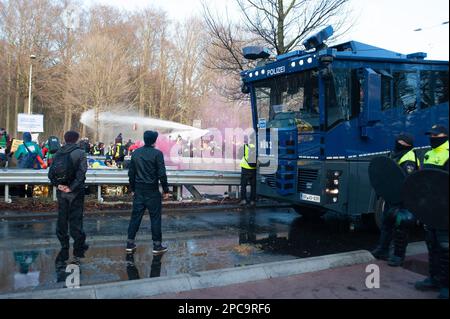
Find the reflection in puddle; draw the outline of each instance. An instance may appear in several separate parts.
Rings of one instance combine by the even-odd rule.
[[[134,258],[135,258],[134,254],[126,254],[126,267],[128,278],[128,280],[135,280],[142,279],[139,274],[139,271],[136,265]],[[153,256],[151,266],[150,278],[160,277],[161,275],[161,268],[163,255],[155,255],[157,256]]]
[[[9,249],[0,248],[0,293],[59,288],[65,287],[67,264],[78,262],[81,276],[80,280],[81,286],[103,283],[167,276],[270,262],[293,259],[291,255],[281,255],[266,251],[255,240],[266,238],[276,238],[278,233],[286,235],[291,221],[298,216],[286,209],[274,218],[268,217],[274,213],[269,211],[257,213],[253,210],[230,214],[229,212],[222,213],[181,215],[177,218],[166,218],[165,233],[170,239],[166,241],[169,251],[161,256],[153,256],[151,241],[137,240],[137,252],[133,256],[125,253],[124,242],[118,240],[97,242],[87,251],[85,259],[74,261],[68,251],[59,251],[54,243],[51,248],[39,249],[26,253]],[[28,277],[26,283],[19,284],[13,275],[20,266],[20,262],[15,262],[14,256],[21,260],[22,268],[26,266],[36,272]],[[98,220],[86,222],[102,236],[103,233],[110,234],[117,229],[117,225],[108,227],[112,223],[104,223],[100,228]],[[40,220],[40,228],[47,232],[51,226]],[[13,225],[15,234],[20,237],[20,228]]]
[[[20,227],[15,223],[1,226],[9,232],[0,232],[0,236],[18,244],[11,249],[10,245],[0,245],[0,293],[16,292],[45,289],[64,288],[67,275],[65,271],[68,264],[75,262],[80,266],[81,286],[103,283],[167,276],[295,259],[362,249],[372,249],[378,238],[378,233],[368,231],[351,233],[331,223],[326,223],[322,220],[313,222],[304,221],[294,212],[290,210],[249,209],[235,212],[193,213],[174,215],[165,215],[163,226],[163,236],[170,251],[160,256],[153,256],[151,240],[146,237],[137,240],[137,249],[134,255],[127,255],[125,251],[125,242],[122,238],[126,224],[120,218],[86,219],[88,240],[95,241],[81,261],[71,259],[68,252],[59,251],[56,243],[42,246],[39,250],[20,249],[19,245],[27,248],[29,238],[41,239],[54,238],[54,221],[38,221],[39,226]],[[151,232],[148,226],[143,225],[143,234]]]

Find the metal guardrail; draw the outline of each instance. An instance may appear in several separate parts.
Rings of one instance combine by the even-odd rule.
[[[167,170],[168,182],[170,186],[177,186],[179,197],[182,185],[194,185],[198,186],[202,185],[211,186],[229,186],[229,190],[233,186],[240,186],[240,172],[212,171],[201,171],[179,170]],[[15,169],[0,169],[0,185],[5,185],[5,201],[10,203],[9,190],[9,185],[49,185],[50,182],[47,176],[49,170]],[[89,169],[86,175],[86,185],[98,185],[98,200],[102,203],[101,190],[101,186],[106,185],[129,185],[128,170],[93,170]],[[56,189],[53,187],[53,197],[56,198]]]

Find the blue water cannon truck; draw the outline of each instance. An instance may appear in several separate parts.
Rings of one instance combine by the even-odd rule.
[[[330,211],[355,223],[361,222],[363,215],[375,213],[375,220],[379,223],[384,201],[371,189],[368,174],[368,165],[373,157],[388,154],[394,145],[395,136],[403,131],[414,135],[417,152],[423,152],[430,146],[425,132],[434,124],[448,125],[448,61],[436,61],[426,60],[426,53],[420,52],[406,55],[359,42],[352,41],[329,47],[324,42],[334,33],[331,26],[303,42],[305,49],[273,57],[267,49],[256,47],[248,47],[243,50],[245,58],[255,61],[256,67],[241,73],[243,93],[249,94],[251,103],[253,124],[258,140],[257,163],[257,192],[259,196],[290,203],[302,215],[320,215]]]

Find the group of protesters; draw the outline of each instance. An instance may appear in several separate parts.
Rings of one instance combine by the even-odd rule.
[[[24,132],[21,140],[13,138],[9,135],[5,129],[0,128],[0,167],[13,167],[27,169],[45,169],[50,166],[56,153],[65,143],[61,143],[59,138],[55,136],[50,136],[46,141],[39,143],[33,140],[31,132]],[[102,142],[98,142],[94,144],[90,143],[88,138],[82,138],[77,144],[80,149],[83,150],[88,157],[88,164],[90,168],[124,168],[126,165],[126,159],[136,150],[144,146],[142,141],[132,142],[131,138],[124,144],[121,132],[115,139],[115,141],[107,146]]]
[[[28,132],[23,133],[22,140],[17,140],[21,143],[16,144],[15,139],[10,136],[5,129],[1,128],[0,131],[0,167],[34,168],[37,169],[47,167],[49,158],[51,163],[51,153],[56,153],[57,149],[49,152],[50,147],[47,142],[42,148],[34,141],[32,139],[32,134]],[[43,161],[45,157],[47,161]]]

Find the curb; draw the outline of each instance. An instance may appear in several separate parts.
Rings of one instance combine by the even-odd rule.
[[[425,241],[420,241],[422,242],[417,242],[409,243],[407,249],[406,254],[404,255],[409,256],[418,255],[426,253],[428,253],[428,249]]]
[[[234,284],[289,276],[335,268],[367,263],[376,261],[370,252],[362,250],[352,252],[279,262],[268,263],[257,265],[208,271],[164,277],[95,285],[82,287],[77,289],[58,289],[0,295],[0,299],[117,299],[127,299],[148,297],[161,294],[176,293],[197,289],[219,287]]]

